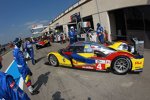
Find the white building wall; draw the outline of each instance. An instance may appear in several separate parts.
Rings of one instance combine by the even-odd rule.
[[[63,25],[63,30],[64,28],[65,32],[68,32],[68,26],[66,24],[70,22],[70,16],[78,12],[80,12],[81,16],[81,17],[85,17],[91,15],[92,15],[93,18],[94,28],[96,31],[97,23],[99,23],[100,22],[102,26],[106,29],[109,35],[109,40],[111,40],[110,36],[111,32],[113,33],[115,29],[115,25],[113,26],[114,28],[112,29],[110,29],[110,19],[111,20],[114,18],[109,17],[108,11],[114,10],[115,9],[119,9],[127,7],[143,5],[150,5],[150,0],[80,0],[83,1],[89,1],[79,6],[74,9],[71,7],[68,9],[72,9],[70,12],[65,14],[65,15],[60,18],[50,25],[52,27],[53,27],[58,23],[60,24],[58,25]],[[111,22],[111,23],[115,23],[113,22]],[[67,10],[65,11],[67,12]]]
[[[69,30],[67,25],[63,25],[64,34],[65,32],[68,37],[68,32]]]
[[[83,5],[79,7],[80,11],[81,17],[84,17],[95,14],[96,12],[97,14],[97,10],[95,0],[92,0]]]
[[[100,22],[102,26],[106,31],[107,29],[108,35],[108,40],[111,41],[111,35],[110,37],[111,32],[110,27],[110,21],[109,17],[108,12],[103,12],[99,14],[100,18]]]
[[[98,29],[97,28],[97,23],[100,22],[100,18],[99,14],[96,14],[92,15],[93,18],[94,30]]]
[[[148,0],[97,0],[97,4],[99,5],[99,12],[107,11],[117,9],[128,7],[134,6],[145,5],[150,5],[150,1]]]

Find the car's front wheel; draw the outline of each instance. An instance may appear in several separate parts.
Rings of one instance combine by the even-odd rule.
[[[55,55],[51,54],[50,56],[49,54],[49,59],[48,59],[50,64],[53,66],[57,67],[59,64],[58,60]]]
[[[130,59],[127,57],[121,56],[123,57],[118,57],[113,60],[112,65],[112,69],[115,74],[119,74],[120,75],[125,74],[131,69],[132,65]]]

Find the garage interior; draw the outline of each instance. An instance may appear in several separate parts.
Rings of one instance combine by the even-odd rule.
[[[115,10],[113,11],[109,11],[110,24],[112,37],[112,40],[126,40],[130,42],[130,41],[132,37],[136,37],[140,40],[144,40],[144,46],[146,49],[150,49],[150,44],[149,46],[150,42],[150,15],[149,10],[150,12],[150,6],[139,6],[135,7],[131,7],[122,9]]]

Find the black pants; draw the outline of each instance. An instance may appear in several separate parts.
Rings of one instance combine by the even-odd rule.
[[[2,63],[0,61],[0,70],[2,67]]]

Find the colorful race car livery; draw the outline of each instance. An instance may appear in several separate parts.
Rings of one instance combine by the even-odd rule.
[[[36,49],[39,49],[43,47],[50,46],[51,45],[49,41],[47,40],[42,40],[36,43]]]
[[[58,66],[60,65],[70,67],[86,69],[89,69],[103,71],[110,71],[110,70],[117,74],[124,74],[130,71],[142,72],[142,71],[144,64],[144,60],[143,56],[139,55],[135,55],[129,52],[119,51],[113,49],[99,44],[94,42],[78,42],[69,46],[65,49],[62,49],[57,52],[50,52],[48,55],[48,59],[50,64],[54,66]]]
[[[118,41],[116,42],[115,42],[112,44],[108,46],[108,47],[112,48],[116,50],[120,50],[129,52],[134,53],[134,49],[135,51],[134,46],[130,45],[126,42],[122,41]]]

